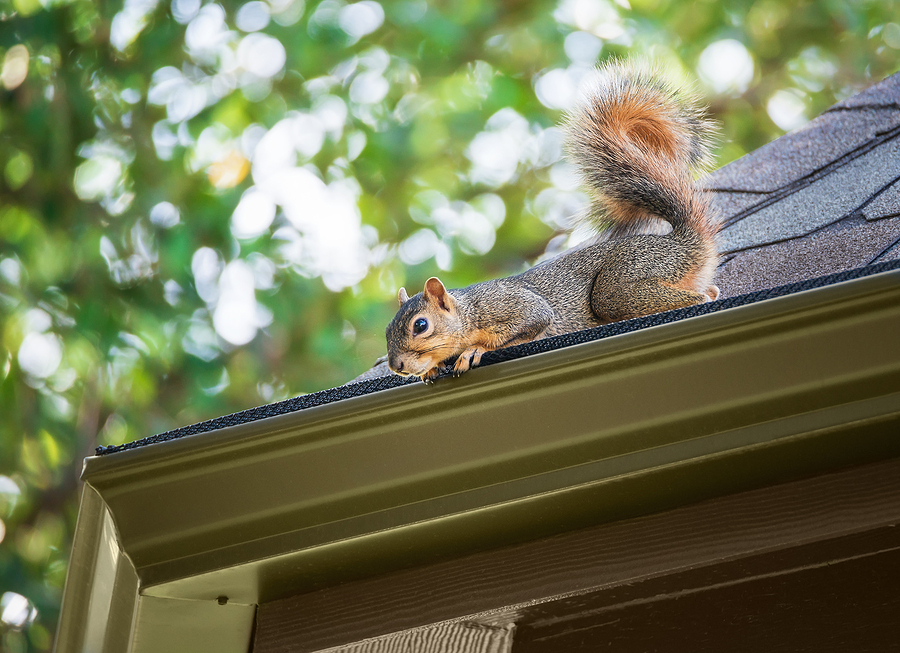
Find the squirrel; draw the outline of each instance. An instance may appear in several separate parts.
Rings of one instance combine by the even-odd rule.
[[[709,164],[714,124],[687,91],[664,82],[646,63],[612,62],[598,68],[596,79],[581,104],[564,118],[566,152],[576,166],[590,198],[590,207],[581,218],[598,234],[591,241],[543,262],[520,274],[448,290],[436,276],[426,280],[423,291],[410,298],[404,288],[398,289],[399,310],[386,329],[388,367],[396,374],[434,381],[450,363],[456,376],[479,364],[485,352],[573,331],[715,300],[720,290],[711,281],[719,260],[715,240],[718,229],[704,193],[695,187],[692,174]],[[660,219],[672,225],[669,233],[659,234]]]

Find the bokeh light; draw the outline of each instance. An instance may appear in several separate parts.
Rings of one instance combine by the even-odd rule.
[[[21,44],[14,45],[6,52],[0,72],[0,83],[8,90],[13,90],[23,83],[27,77],[29,64],[29,53],[27,47]]]
[[[20,630],[31,623],[37,616],[37,610],[26,597],[14,592],[5,592],[0,598],[0,622],[14,629]]]
[[[698,66],[698,73],[702,81],[709,85],[716,94],[741,94],[746,91],[754,77],[755,69],[751,55],[745,46],[740,42],[734,39],[724,39],[711,44],[704,49],[700,56]]]
[[[806,108],[801,93],[790,90],[780,90],[775,92],[766,104],[767,112],[772,121],[785,131],[789,131],[807,123]]]
[[[381,5],[373,0],[363,0],[343,7],[340,11],[338,21],[339,26],[346,32],[353,43],[361,38],[376,31],[384,22],[384,11]]]
[[[235,18],[235,23],[238,28],[245,32],[255,32],[263,29],[269,24],[271,16],[271,10],[267,3],[258,0],[254,0],[243,5],[237,12]]]

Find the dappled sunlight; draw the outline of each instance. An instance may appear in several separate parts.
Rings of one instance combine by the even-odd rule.
[[[564,43],[564,50],[569,59],[574,63],[590,66],[595,65],[602,50],[603,45],[603,41],[593,34],[581,30],[572,32],[566,36]]]
[[[243,239],[256,238],[267,230],[274,220],[277,208],[273,200],[266,194],[253,187],[244,193],[232,216],[231,230],[236,238]]]
[[[127,47],[131,45],[147,24],[149,14],[155,10],[159,0],[125,0],[122,11],[115,15],[110,26],[110,41],[114,48],[123,52]]]
[[[439,268],[448,270],[451,260],[450,248],[440,241],[436,233],[430,229],[420,229],[412,234],[399,245],[398,252],[401,261],[408,265],[418,265],[434,257]]]
[[[150,219],[153,224],[160,228],[167,229],[179,224],[180,220],[180,210],[168,201],[162,201],[151,208],[149,215]]]
[[[625,35],[625,28],[619,10],[621,8],[629,8],[627,2],[623,2],[621,7],[617,7],[615,3],[604,0],[562,0],[554,14],[554,18],[561,23],[567,24],[587,32],[591,32],[601,39],[613,40]]]
[[[14,258],[4,258],[0,260],[0,276],[9,284],[15,286],[19,285],[22,279],[22,274],[23,272],[21,264]]]
[[[238,346],[246,344],[254,338],[259,328],[267,326],[272,320],[272,313],[256,301],[255,295],[254,272],[247,263],[239,260],[230,262],[223,270],[219,280],[219,295],[213,313],[213,325],[217,333],[230,344]]]
[[[181,24],[186,24],[194,18],[200,10],[201,0],[171,0],[171,11],[174,19]]]
[[[269,24],[271,17],[271,11],[269,5],[265,2],[254,0],[241,6],[235,16],[235,23],[238,28],[245,32],[256,32],[263,29]]]
[[[780,90],[774,93],[766,105],[768,115],[779,127],[787,131],[797,128],[807,122],[806,109],[802,95],[798,91]]]
[[[203,5],[197,14],[190,21],[185,32],[184,40],[186,51],[193,60],[199,63],[214,64],[220,56],[225,54],[227,46],[235,37],[225,23],[226,14],[224,9],[221,5],[214,3]]]
[[[37,610],[26,597],[14,592],[5,592],[0,598],[0,622],[12,628],[21,630],[35,620],[38,614]]]
[[[26,46],[19,44],[11,47],[6,53],[0,71],[0,83],[8,90],[12,90],[16,88],[25,81],[28,73],[29,61],[29,54]]]
[[[102,236],[100,240],[100,253],[108,267],[110,276],[115,283],[125,286],[131,285],[137,281],[151,278],[155,273],[155,268],[159,255],[154,236],[148,229],[143,221],[137,221],[126,236],[118,248],[108,236]]]
[[[52,333],[30,332],[24,338],[18,352],[18,363],[24,372],[41,380],[50,376],[58,369],[62,359],[62,345],[59,337]]]
[[[574,64],[565,69],[553,69],[541,74],[535,81],[535,93],[540,103],[551,109],[562,110],[571,110],[576,104],[585,81],[593,70],[591,66],[578,65]]]
[[[471,181],[493,187],[500,187],[514,180],[523,169],[548,166],[558,161],[562,155],[560,131],[554,127],[544,129],[535,124],[531,124],[515,111],[507,108],[496,113],[488,119],[485,130],[477,134],[467,149],[466,155],[473,163],[469,176]]]
[[[271,78],[281,71],[286,61],[286,55],[284,47],[279,40],[264,34],[254,33],[246,36],[240,40],[236,53],[237,61],[237,66],[247,72],[260,78]]]
[[[380,3],[371,0],[363,0],[343,7],[340,11],[338,19],[338,24],[345,33],[350,37],[351,43],[354,43],[363,37],[376,31],[384,23],[384,11]]]
[[[580,180],[573,166],[562,160],[550,168],[550,178],[553,185],[542,190],[534,199],[531,205],[531,210],[546,224],[556,230],[567,230],[571,228],[573,217],[583,211],[588,204],[588,197],[580,188]],[[580,235],[566,240],[571,245],[577,244]]]
[[[702,81],[709,85],[714,92],[720,94],[741,94],[745,92],[753,79],[755,71],[753,60],[746,47],[740,42],[734,39],[724,39],[713,43],[706,47],[700,56],[698,64],[698,73]]]
[[[200,298],[208,304],[214,304],[218,298],[218,277],[225,266],[219,254],[214,250],[208,247],[202,247],[195,251],[191,260],[191,270],[196,291]]]
[[[207,175],[212,186],[218,189],[222,189],[233,188],[242,182],[247,175],[250,169],[249,161],[238,150],[230,150],[222,157],[218,159],[209,166],[207,170]]]

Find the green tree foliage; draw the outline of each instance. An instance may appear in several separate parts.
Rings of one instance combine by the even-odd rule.
[[[235,1],[191,0],[0,0],[0,647],[5,651],[46,650],[51,646],[74,521],[79,462],[99,444],[116,444],[210,417],[342,383],[366,369],[384,349],[383,334],[400,284],[416,289],[432,273],[454,286],[518,271],[549,248],[562,248],[567,217],[584,201],[562,156],[557,120],[595,61],[640,52],[685,78],[696,79],[724,128],[720,164],[739,157],[895,70],[900,52],[900,3],[896,0],[539,0],[531,3],[490,0]]]

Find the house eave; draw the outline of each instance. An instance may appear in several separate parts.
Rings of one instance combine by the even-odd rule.
[[[348,581],[589,526],[655,513],[701,500],[900,455],[900,271],[888,272],[487,367],[431,386],[415,384],[223,429],[86,460],[83,478],[86,484],[60,627],[58,651],[84,651],[89,633],[106,633],[104,641],[131,641],[131,650],[141,650],[142,620],[178,600],[185,620],[222,619],[208,607],[227,596],[225,607],[252,621],[252,605]],[[114,542],[110,556],[97,555],[104,527]],[[110,591],[119,593],[105,613],[100,605]],[[214,620],[193,627],[215,628]]]

